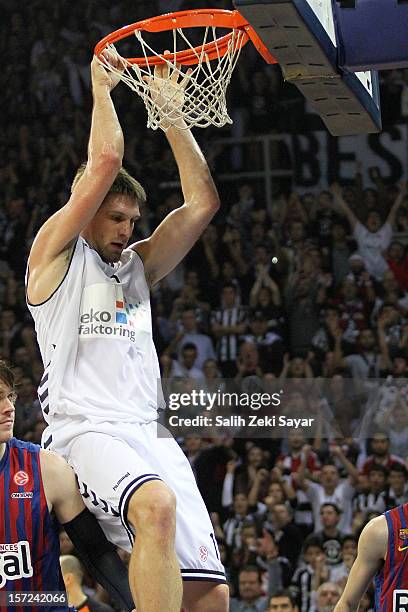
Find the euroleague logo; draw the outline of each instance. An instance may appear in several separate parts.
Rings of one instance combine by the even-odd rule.
[[[14,476],[14,483],[18,486],[22,486],[26,485],[29,481],[29,477],[27,473],[25,471],[19,470],[21,471],[16,472]]]
[[[199,553],[200,559],[202,562],[206,562],[208,558],[208,551],[206,547],[204,546],[200,546],[199,549]]]

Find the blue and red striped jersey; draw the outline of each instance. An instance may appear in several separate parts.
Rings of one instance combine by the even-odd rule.
[[[65,591],[59,561],[60,550],[57,522],[49,513],[41,476],[40,459],[40,446],[18,440],[14,438],[6,444],[6,450],[0,462],[0,592],[24,592]],[[1,612],[32,612],[37,609],[34,605],[15,607],[0,606]],[[62,605],[53,605],[39,608],[44,612],[66,611],[69,607]]]
[[[384,515],[386,519],[388,528],[388,544],[386,558],[383,566],[375,576],[375,590],[376,612],[407,612],[408,606],[408,503],[387,511]]]

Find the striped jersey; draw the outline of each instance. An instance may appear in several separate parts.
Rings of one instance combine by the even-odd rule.
[[[388,511],[384,515],[387,521],[388,533],[388,544],[386,557],[383,566],[375,576],[375,592],[376,612],[407,612],[408,606],[408,504],[404,504]]]
[[[235,306],[229,309],[219,309],[212,313],[212,323],[217,323],[223,326],[234,326],[247,321],[247,313],[245,308],[241,306]],[[235,361],[238,355],[239,335],[237,334],[226,334],[219,337],[217,343],[217,352],[218,358],[221,362],[230,361]]]
[[[8,607],[4,605],[2,592],[24,592],[65,591],[59,563],[60,552],[57,522],[50,516],[43,487],[40,466],[40,446],[13,438],[6,445],[5,453],[0,462],[0,612],[33,612],[38,608],[33,606]],[[39,608],[45,612],[69,610],[66,606],[53,605]]]
[[[86,418],[94,422],[146,422],[157,419],[157,408],[163,406],[158,359],[153,342],[150,303],[150,291],[145,277],[143,264],[137,253],[131,249],[124,250],[118,263],[112,265],[103,261],[99,254],[80,236],[76,244],[64,279],[48,300],[40,305],[27,304],[33,317],[45,370],[39,389],[39,397],[47,424],[52,426],[63,418]]]

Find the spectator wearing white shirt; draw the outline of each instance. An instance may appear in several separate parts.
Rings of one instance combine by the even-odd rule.
[[[163,378],[176,378],[174,377],[193,379],[202,382],[204,377],[202,370],[194,366],[197,355],[197,349],[194,344],[187,344],[183,347],[181,361],[173,360],[166,354],[162,355],[161,362],[164,371],[162,372]]]
[[[329,447],[331,455],[337,457],[341,462],[349,475],[347,480],[340,481],[340,476],[338,468],[335,465],[327,464],[323,466],[320,475],[320,484],[314,482],[304,477],[305,469],[309,448],[304,447],[302,461],[298,471],[298,485],[304,490],[312,505],[314,521],[314,530],[318,531],[322,530],[322,525],[320,515],[321,506],[326,503],[331,503],[342,509],[342,514],[338,526],[339,530],[345,532],[351,532],[352,516],[352,502],[355,492],[355,486],[358,480],[358,469],[348,460],[339,446],[334,445]]]
[[[393,226],[395,222],[397,212],[404,200],[406,192],[406,183],[402,186],[384,224],[382,221],[380,213],[374,210],[370,210],[368,214],[364,226],[359,220],[344,199],[339,185],[336,184],[331,187],[336,200],[347,217],[353,230],[354,237],[358,245],[358,252],[363,257],[367,271],[377,280],[381,280],[384,273],[388,268],[387,262],[382,253],[387,250],[392,240],[393,232]]]
[[[183,349],[187,344],[194,344],[197,350],[197,355],[194,366],[200,369],[202,368],[205,361],[209,359],[215,359],[216,356],[212,341],[208,335],[200,333],[198,327],[195,310],[187,308],[183,312],[181,318],[180,330],[174,339],[169,348],[175,346],[178,357],[180,360]]]

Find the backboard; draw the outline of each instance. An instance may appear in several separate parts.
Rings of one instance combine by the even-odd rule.
[[[374,71],[351,72],[340,67],[339,58],[342,54],[341,39],[338,33],[334,10],[336,0],[234,0],[235,6],[254,28],[257,33],[273,55],[279,61],[285,80],[296,85],[322,119],[331,133],[338,136],[377,132],[381,130],[381,118],[378,79],[378,74]]]

